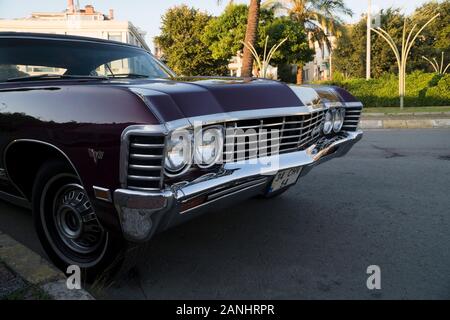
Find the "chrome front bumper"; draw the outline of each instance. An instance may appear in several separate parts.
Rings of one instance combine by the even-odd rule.
[[[238,201],[247,199],[266,192],[273,178],[278,171],[302,166],[301,176],[306,175],[315,165],[333,158],[345,155],[357,141],[361,139],[363,135],[361,131],[343,133],[336,137],[328,139],[323,138],[306,150],[278,155],[261,159],[256,163],[252,163],[251,160],[225,164],[220,172],[205,175],[192,182],[176,185],[159,192],[145,192],[126,189],[117,189],[114,194],[114,203],[118,212],[124,237],[129,241],[142,242],[149,240],[154,233],[189,219],[196,215],[218,207],[222,208]]]

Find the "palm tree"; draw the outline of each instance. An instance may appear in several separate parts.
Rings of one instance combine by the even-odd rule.
[[[254,47],[256,43],[258,32],[259,15],[261,2],[260,0],[250,0],[246,32],[244,41],[245,43]],[[253,61],[253,57],[251,52],[248,46],[244,46],[243,55],[242,67],[241,72],[241,76],[246,77],[252,77]]]
[[[344,0],[267,0],[262,4],[265,7],[284,11],[295,21],[303,25],[312,43],[316,42],[323,48],[325,45],[331,53],[332,47],[328,36],[331,34],[338,37],[342,34],[343,22],[340,16],[352,16],[353,12],[344,5]],[[297,83],[303,83],[303,64],[297,65]]]
[[[250,0],[246,32],[244,42],[249,45],[255,47],[258,33],[259,16],[261,3],[261,0]],[[243,59],[242,63],[241,76],[246,77],[252,77],[253,62],[253,58],[252,54],[246,44],[243,51]],[[217,0],[218,5],[223,1]]]

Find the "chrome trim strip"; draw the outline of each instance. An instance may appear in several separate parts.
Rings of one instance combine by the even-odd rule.
[[[137,143],[133,143],[132,142],[131,147],[140,148],[164,148],[165,145],[163,144],[147,144]]]
[[[224,196],[233,194],[236,191],[244,190],[249,187],[253,187],[268,183],[267,182],[267,178],[263,178],[261,179],[240,184],[230,188],[225,188],[227,189],[212,194],[207,197],[207,203],[213,200],[215,200]]]
[[[180,212],[179,214],[184,215],[188,214],[192,211],[196,211],[206,206],[213,204],[219,200],[239,193],[248,191],[248,190],[256,188],[261,187],[267,183],[266,179],[263,180],[265,181],[253,183],[247,183],[240,185],[236,186],[235,188],[231,188],[223,191],[228,191],[227,193],[223,192],[219,195],[215,197],[208,197],[206,202],[203,203],[195,207]]]
[[[133,165],[129,165],[129,168],[134,169],[150,171],[153,170],[161,170],[162,168],[162,166],[144,165],[137,165],[131,164]]]
[[[345,102],[345,106],[350,107],[363,107],[363,104],[360,102]]]
[[[155,155],[137,154],[130,154],[130,158],[137,159],[147,160],[154,159],[161,159],[164,157],[161,155]]]
[[[142,191],[158,191],[158,192],[162,189],[158,188],[151,188],[137,187],[131,186],[127,188],[131,190]]]
[[[159,181],[160,179],[160,177],[150,176],[142,176],[132,175],[128,175],[128,179],[132,180],[149,181]]]
[[[110,190],[108,189],[96,186],[93,186],[94,194],[96,198],[96,199],[104,201],[111,203],[112,203],[112,198]],[[105,198],[97,194],[97,192],[107,192],[108,196],[109,197]]]
[[[324,105],[329,108],[340,107],[345,106],[340,102],[325,102]]]
[[[327,108],[322,105],[318,105],[317,107],[305,106],[291,107],[275,108],[259,109],[227,112],[201,116],[191,117],[184,119],[176,120],[167,122],[166,125],[170,132],[174,128],[183,128],[198,123],[203,125],[218,124],[216,123],[230,122],[242,120],[257,119],[288,116],[304,115],[308,115],[312,113],[322,111]],[[187,123],[183,120],[188,120],[188,123]]]

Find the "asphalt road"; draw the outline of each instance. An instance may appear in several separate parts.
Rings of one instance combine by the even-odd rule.
[[[330,161],[316,168],[283,196],[270,200],[254,199],[227,209],[222,209],[161,234],[153,240],[134,277],[118,280],[110,287],[102,289],[101,294],[110,298],[141,299],[191,299],[240,298],[255,299],[450,299],[450,130],[401,130],[397,131],[369,131],[346,157]],[[34,234],[29,214],[25,211],[0,202],[0,229],[37,251],[41,250]],[[368,290],[366,286],[368,265],[378,265],[381,270],[381,290]]]

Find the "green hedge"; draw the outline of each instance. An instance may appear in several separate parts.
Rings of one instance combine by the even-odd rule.
[[[417,71],[407,75],[406,86],[405,107],[434,106],[450,106],[450,74],[440,75]],[[392,74],[388,74],[380,78],[367,81],[364,79],[353,79],[329,81],[323,81],[318,83],[325,84],[336,85],[345,88],[356,97],[361,100],[366,107],[390,107],[399,106],[398,87],[398,77]]]

